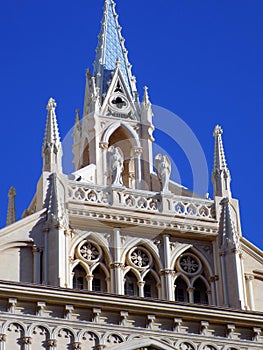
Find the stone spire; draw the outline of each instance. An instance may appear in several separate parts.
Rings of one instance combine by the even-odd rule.
[[[14,187],[12,187],[9,189],[8,196],[8,207],[6,223],[7,226],[13,224],[15,221],[16,223],[16,210],[15,203],[16,191]]]
[[[128,60],[127,56],[128,52],[124,45],[125,41],[121,34],[121,27],[118,22],[118,16],[115,10],[115,4],[113,0],[105,0],[103,18],[101,22],[101,30],[98,37],[98,45],[96,49],[96,57],[94,63],[94,76],[96,79],[96,87],[99,88],[101,93],[104,94],[108,90],[108,85],[112,78],[112,74],[116,68],[116,61],[119,61],[119,66],[127,86],[132,96],[134,97],[136,89],[135,79],[132,75],[131,70],[131,65]]]
[[[57,121],[55,111],[56,107],[56,103],[54,99],[50,97],[46,108],[48,112],[47,116],[45,134],[42,150],[43,164],[43,171],[54,172],[62,172],[62,147],[59,134]]]
[[[214,188],[214,196],[225,197],[232,198],[230,185],[231,181],[231,177],[230,172],[227,166],[225,155],[222,138],[223,131],[221,127],[217,125],[214,130],[213,136],[215,137],[214,160],[214,166],[212,176],[212,180]]]

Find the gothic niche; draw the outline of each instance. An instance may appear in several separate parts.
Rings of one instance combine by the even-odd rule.
[[[134,160],[133,156],[131,152],[133,148],[133,144],[131,136],[126,129],[121,126],[120,125],[110,137],[109,140],[109,150],[111,146],[117,147],[121,150],[123,157],[123,167],[121,175],[122,175],[122,181],[124,186],[130,188],[134,187],[133,186],[133,181],[135,177],[135,167]],[[108,181],[109,185],[113,182],[111,177]]]

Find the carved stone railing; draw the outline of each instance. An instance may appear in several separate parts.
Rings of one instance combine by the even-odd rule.
[[[215,220],[214,201],[200,198],[176,196],[171,193],[166,194],[139,190],[129,189],[122,187],[107,187],[92,185],[86,185],[72,181],[69,181],[68,194],[69,201],[77,202],[81,202],[86,204],[103,206],[120,207],[126,209],[130,209],[138,211],[157,213],[164,213],[180,217],[185,217]]]

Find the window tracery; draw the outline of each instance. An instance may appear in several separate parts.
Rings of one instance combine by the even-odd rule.
[[[73,278],[72,285],[74,289],[85,289],[102,292],[108,292],[108,282],[109,274],[107,273],[107,269],[104,263],[105,259],[103,252],[101,248],[96,242],[89,240],[84,240],[75,248],[75,259],[73,259],[72,263],[78,263],[73,270]]]
[[[156,273],[152,255],[144,246],[136,246],[131,249],[128,253],[126,259],[127,271],[124,277],[124,294],[151,298],[158,298],[159,294],[158,286],[159,284],[158,277],[158,273]]]
[[[175,265],[176,275],[175,279],[174,288],[175,301],[196,303],[199,304],[209,304],[208,293],[209,289],[204,267],[201,261],[197,256],[197,255],[191,252],[186,252],[180,256],[177,260]]]

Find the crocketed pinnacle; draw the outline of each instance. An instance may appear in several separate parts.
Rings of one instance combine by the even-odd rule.
[[[118,16],[115,10],[115,2],[112,0],[105,0],[103,18],[101,22],[101,30],[98,37],[98,45],[96,51],[96,57],[94,63],[94,75],[96,78],[96,85],[103,94],[107,91],[108,85],[116,68],[116,61],[118,61],[120,69],[128,88],[132,95],[136,91],[135,80],[131,72],[131,65],[128,60],[127,53],[128,53],[124,45],[124,39],[121,34],[121,27],[118,22]]]
[[[214,196],[227,197],[231,198],[231,191],[230,187],[231,177],[229,169],[228,169],[224,150],[222,138],[223,131],[221,127],[217,125],[214,130],[213,135],[215,139],[214,154],[214,166],[212,176],[212,180],[214,187]]]
[[[8,207],[6,223],[7,226],[13,224],[15,221],[16,223],[16,210],[15,203],[16,191],[14,187],[12,187],[9,189],[8,196]]]
[[[61,171],[62,152],[62,148],[60,140],[56,115],[55,111],[56,107],[56,103],[54,99],[50,98],[46,107],[48,112],[47,116],[45,133],[43,145],[42,150],[42,156],[44,161],[43,168],[44,171],[54,172],[57,171]]]
[[[220,245],[222,250],[237,248],[239,247],[239,238],[234,225],[231,213],[231,207],[230,203],[229,198],[224,198],[220,203],[222,207],[221,218],[221,240]]]
[[[223,131],[221,127],[218,125],[216,125],[213,135],[215,138],[214,160],[214,170],[217,169],[224,170],[222,169],[227,169],[227,165],[225,156],[222,138]]]

